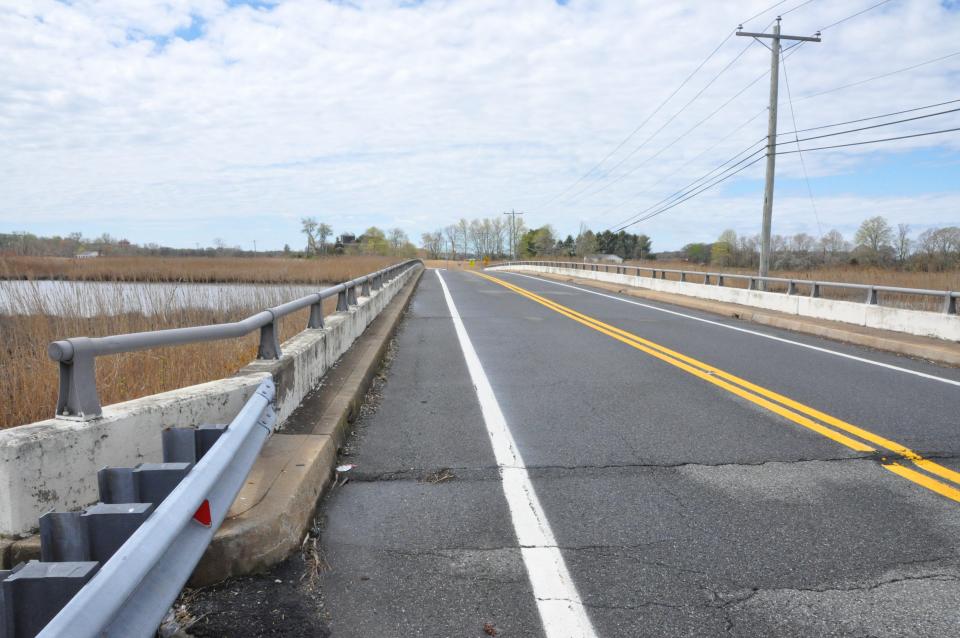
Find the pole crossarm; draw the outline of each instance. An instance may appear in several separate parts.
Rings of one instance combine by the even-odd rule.
[[[775,34],[757,33],[737,31],[735,35],[739,36],[759,38],[765,38],[781,40],[803,41],[816,42],[821,42],[821,38],[818,36],[796,36]]]

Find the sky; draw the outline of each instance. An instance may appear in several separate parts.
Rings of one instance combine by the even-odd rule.
[[[400,227],[413,239],[458,220],[522,210],[528,227],[550,223],[559,234],[615,228],[765,138],[771,53],[752,38],[730,36],[739,24],[758,32],[782,13],[783,34],[806,35],[876,4],[877,0],[787,0],[765,13],[776,0],[701,1],[625,0],[358,0],[322,1],[122,0],[0,0],[0,232],[101,235],[187,248],[215,243],[272,249],[305,244],[298,220],[308,215],[330,224],[336,233]],[[893,0],[823,31],[822,40],[787,52],[780,74],[779,132],[810,128],[960,99],[960,0]],[[851,238],[860,221],[875,214],[912,227],[914,235],[931,226],[960,225],[960,131],[885,143],[778,156],[773,232],[819,235],[835,228]],[[760,227],[764,169],[763,159],[717,186],[628,230],[652,236],[654,250],[674,250],[689,242],[714,240],[726,227],[752,236]],[[811,147],[960,127],[960,112],[801,143]],[[893,117],[800,134],[810,136],[960,107],[954,103]],[[781,135],[781,150],[796,150],[792,135]],[[952,54],[956,55],[900,73],[893,72]]]

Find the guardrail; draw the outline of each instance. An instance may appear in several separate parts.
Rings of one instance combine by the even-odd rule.
[[[879,305],[881,293],[892,293],[942,298],[943,302],[942,313],[957,315],[957,300],[960,296],[960,292],[953,291],[907,288],[890,286],[770,277],[713,272],[689,271],[640,266],[575,262],[528,261],[511,261],[495,264],[494,266],[529,265],[568,268],[579,270],[610,272],[640,276],[645,272],[649,272],[651,278],[667,279],[666,274],[678,274],[680,282],[690,282],[691,278],[703,280],[694,282],[709,285],[713,282],[722,287],[726,280],[747,281],[747,290],[759,290],[767,282],[787,285],[784,294],[797,295],[799,287],[810,287],[809,296],[819,299],[823,288],[859,290],[866,292],[864,303],[870,305]]]
[[[308,307],[310,311],[307,328],[324,328],[322,305],[324,299],[337,296],[337,311],[348,311],[350,306],[357,304],[357,286],[361,296],[369,296],[371,291],[380,289],[384,281],[395,277],[422,260],[408,260],[263,311],[237,322],[143,332],[93,338],[77,337],[52,342],[48,347],[48,356],[59,363],[60,383],[56,417],[77,420],[90,420],[103,415],[96,386],[95,357],[161,347],[242,337],[256,330],[260,329],[260,339],[257,359],[280,359],[281,353],[277,321],[285,316]]]
[[[41,517],[41,561],[32,561],[0,574],[0,637],[82,638],[99,636],[152,637],[182,589],[221,524],[276,423],[274,404],[276,390],[272,379],[265,379],[230,424],[170,429],[163,431],[163,463],[146,463],[133,468],[105,468],[98,473],[101,502],[81,512],[50,512]]]

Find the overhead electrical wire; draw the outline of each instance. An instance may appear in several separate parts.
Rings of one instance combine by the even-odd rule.
[[[613,149],[604,156],[600,161],[561,192],[540,204],[539,209],[554,201],[568,192],[574,187],[585,179],[601,166],[631,139],[695,76],[733,36],[736,31],[731,31],[713,50],[680,84],[669,96],[665,99],[628,135]]]
[[[700,121],[667,144],[651,156],[647,157],[637,165],[619,175],[614,179],[604,184],[599,188],[590,193],[589,196],[595,195],[618,183],[635,172],[683,139],[712,118],[760,80],[769,75],[769,71],[766,71],[758,76]],[[578,196],[574,196],[570,201],[575,201]]]
[[[822,32],[834,27],[847,21],[877,8],[890,2],[892,0],[882,0],[882,1],[858,12],[836,21],[826,26],[820,28],[818,31]]]
[[[960,55],[960,50],[934,59],[929,60],[906,67],[851,83],[799,97],[794,101],[796,102],[821,96],[826,94],[860,85],[880,79],[908,71],[937,62]]]
[[[818,237],[822,240],[823,234],[822,227],[809,178],[803,154],[801,150],[798,132],[799,128],[797,124],[788,75],[785,59],[781,59],[781,64],[784,74],[785,86],[786,86],[791,117],[795,130],[794,135],[797,146],[803,174],[811,206],[812,211],[814,215],[818,231]]]
[[[733,36],[737,30],[732,30],[682,82],[669,96],[665,99],[629,134],[597,163],[573,182],[557,194],[546,200],[535,208],[540,208],[560,198],[592,174],[639,132],[668,102],[680,92],[689,82],[716,54]],[[781,0],[743,21],[744,24],[764,14],[785,3],[787,0]],[[715,77],[707,86],[713,83],[717,78]],[[717,77],[727,69],[725,68]],[[685,109],[689,103],[680,110]],[[607,171],[606,176],[611,172]],[[741,53],[734,61],[740,57]]]
[[[645,221],[677,206],[708,190],[709,190],[751,167],[765,158],[761,156],[754,159],[749,163],[741,167],[737,170],[711,182],[692,192],[683,198],[675,201],[669,205],[663,207],[648,214],[641,218],[624,225],[611,232],[618,232],[643,221]]]
[[[766,113],[766,109],[763,109],[733,129],[715,143],[688,160],[669,173],[663,176],[655,182],[649,185],[646,189],[650,189],[656,187],[717,147],[751,123],[760,116]],[[600,211],[597,215],[603,215],[618,209],[643,194],[643,192],[634,194],[618,203]],[[765,137],[754,143],[755,144],[764,141]]]
[[[823,125],[779,133],[777,135],[779,136],[825,129],[843,125],[856,123],[918,111],[960,102],[960,98],[947,101],[916,107],[888,113],[850,120],[832,124]]]
[[[745,157],[739,157],[762,142],[761,140],[750,145],[710,171],[689,183],[665,198],[615,224],[614,226],[622,226],[628,222],[632,225],[634,219],[660,206],[682,197],[700,186],[702,182],[707,182],[739,167],[752,159],[759,153],[763,153],[766,149],[765,145],[755,149]],[[719,175],[713,175],[719,171]],[[731,165],[724,169],[727,164]]]
[[[753,46],[754,41],[752,41],[744,48],[700,89],[695,95],[656,130],[642,142],[601,175],[599,179],[604,179],[642,149],[690,106],[718,79]],[[578,198],[596,185],[589,183],[568,198],[569,201]],[[605,189],[606,185],[590,195]]]
[[[827,146],[807,148],[802,149],[803,152],[807,152],[831,149],[850,147],[892,141],[942,134],[952,132],[960,131],[960,127],[912,134],[893,137],[876,139],[850,143]],[[799,151],[777,151],[776,155],[791,154],[796,153]]]

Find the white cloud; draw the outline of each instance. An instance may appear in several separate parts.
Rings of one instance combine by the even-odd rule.
[[[552,223],[562,232],[574,230],[581,219],[598,229],[660,199],[765,134],[764,116],[680,171],[681,165],[765,107],[767,83],[764,78],[714,118],[621,181],[594,196],[535,210],[598,161],[668,95],[737,22],[769,2],[732,3],[574,0],[566,7],[549,0],[428,1],[411,9],[386,0],[360,2],[361,9],[338,3],[292,0],[264,9],[207,0],[113,2],[19,2],[0,10],[0,96],[0,136],[3,140],[0,224],[11,228],[107,231],[141,242],[159,239],[137,228],[165,228],[161,241],[179,245],[209,242],[210,225],[229,224],[218,236],[237,243],[248,239],[247,225],[267,228],[262,244],[296,243],[297,216],[311,213],[330,220],[339,231],[360,230],[368,224],[403,225],[413,236],[462,216],[492,215],[509,208],[533,208],[528,223]],[[928,0],[899,0],[827,31],[821,44],[806,45],[786,61],[794,98],[960,50],[960,14]],[[798,125],[804,127],[956,98],[960,57],[847,90],[796,103]],[[705,195],[641,227],[663,248],[710,238],[728,224],[745,232],[758,221],[759,198]],[[636,167],[768,68],[767,50],[755,45],[735,66],[614,174]],[[889,210],[892,219],[930,198],[873,196],[863,184],[851,182],[851,195],[817,198],[821,217],[832,225],[852,225],[863,211]],[[862,9],[868,2],[813,3],[784,18],[784,32],[804,33]],[[748,42],[732,37],[712,62],[633,141],[644,140]],[[810,176],[852,175],[875,147],[806,156]],[[777,199],[776,232],[797,229],[815,233],[807,200]],[[926,224],[957,222],[956,196],[938,196]],[[897,148],[960,148],[955,136],[904,141]],[[936,128],[960,118],[949,116],[902,126],[897,132]],[[781,157],[780,176],[801,177],[795,156]],[[186,42],[174,34],[202,20],[203,36]],[[635,204],[600,216],[600,212],[646,188]],[[780,129],[793,128],[784,104]],[[760,176],[761,164],[744,174]],[[767,16],[747,26],[762,28]]]

